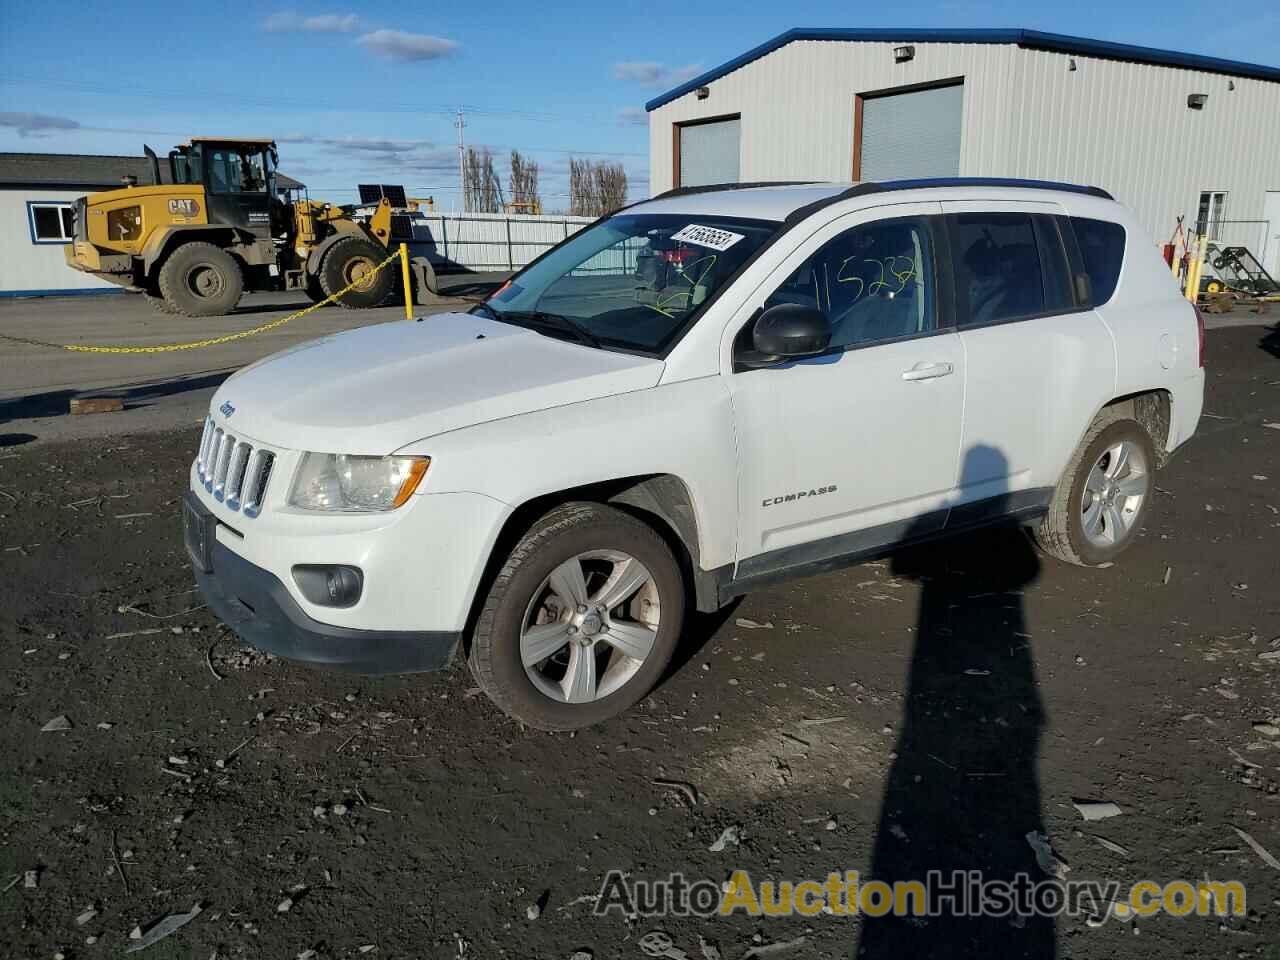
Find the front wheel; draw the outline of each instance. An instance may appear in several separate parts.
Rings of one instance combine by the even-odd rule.
[[[653,529],[628,514],[602,504],[574,503],[555,509],[538,520],[515,546],[493,582],[473,635],[469,663],[479,685],[497,706],[514,718],[538,729],[557,731],[577,729],[611,718],[632,706],[650,691],[670,662],[683,626],[685,594],[681,570],[669,547]]]
[[[349,237],[336,242],[324,255],[319,271],[319,283],[326,297],[331,297],[351,286],[335,300],[342,306],[351,309],[362,309],[380,306],[387,300],[392,290],[393,276],[390,266],[379,270],[378,265],[387,257],[387,252],[368,241],[357,237]]]
[[[1156,454],[1149,432],[1136,421],[1104,412],[1089,430],[1061,478],[1048,511],[1035,535],[1039,545],[1049,554],[1075,565],[1096,566],[1110,562],[1134,542],[1148,514],[1153,493]]]

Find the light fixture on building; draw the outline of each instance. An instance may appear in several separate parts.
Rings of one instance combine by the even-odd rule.
[[[900,63],[907,62],[913,60],[915,55],[915,47],[912,45],[894,47],[893,53],[895,62]]]
[[[701,86],[696,89],[695,93],[697,100],[705,100],[709,98],[710,90],[708,86]]]
[[[1075,59],[1069,59],[1068,68],[1069,72],[1073,72],[1077,71],[1077,64]]]
[[[1202,110],[1207,102],[1208,95],[1202,93],[1188,94],[1187,103],[1188,108],[1195,110]]]
[[[1228,80],[1227,87],[1228,91],[1234,91],[1236,88],[1233,80]]]

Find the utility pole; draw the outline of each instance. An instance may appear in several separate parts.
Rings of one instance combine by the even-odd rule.
[[[455,123],[458,133],[458,151],[461,204],[464,211],[469,209],[466,189],[464,131],[465,123],[463,109],[458,107]]]

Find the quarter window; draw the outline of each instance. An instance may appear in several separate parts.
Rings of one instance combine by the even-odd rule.
[[[71,204],[52,202],[28,202],[28,210],[30,230],[33,243],[65,243],[74,239],[74,213]]]
[[[927,222],[922,218],[896,218],[864,224],[845,231],[822,246],[782,283],[765,302],[765,308],[784,303],[801,304],[818,308],[826,313],[832,324],[831,348],[844,348],[919,335],[937,329],[934,296],[933,258]]]
[[[1066,281],[1067,268],[1060,238],[1051,220],[1022,213],[981,213],[949,216],[956,271],[956,292],[965,326],[978,326],[1004,322],[1074,309]]]
[[[1125,232],[1123,227],[1116,223],[1086,218],[1071,218],[1084,267],[1089,279],[1092,305],[1102,305],[1111,299],[1115,289],[1125,253]]]

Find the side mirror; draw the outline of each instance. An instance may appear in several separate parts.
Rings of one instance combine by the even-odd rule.
[[[772,365],[787,360],[814,356],[826,351],[832,335],[832,326],[826,314],[815,307],[796,304],[779,304],[765,310],[756,320],[752,332],[754,350],[745,353],[738,358],[744,368],[755,368]]]

